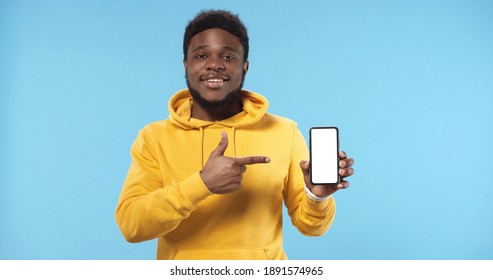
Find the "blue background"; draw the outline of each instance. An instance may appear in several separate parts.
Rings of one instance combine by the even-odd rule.
[[[250,31],[250,68],[244,87],[263,94],[271,103],[270,112],[296,120],[306,137],[310,126],[333,125],[340,127],[341,147],[357,161],[350,188],[335,195],[338,205],[335,223],[327,234],[319,238],[303,237],[286,219],[285,228],[285,248],[290,259],[493,259],[493,1],[450,1],[439,0],[387,1],[172,1],[49,1],[2,0],[0,6],[0,259],[155,259],[155,241],[133,244],[125,242],[114,221],[114,212],[123,181],[130,163],[129,149],[140,128],[153,121],[168,118],[167,101],[173,93],[185,87],[182,59],[182,35],[187,22],[202,8],[224,8],[239,13]]]

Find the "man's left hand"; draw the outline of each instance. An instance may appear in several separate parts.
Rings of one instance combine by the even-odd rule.
[[[339,167],[340,183],[336,184],[312,185],[310,178],[310,161],[302,161],[300,164],[302,171],[304,175],[304,180],[307,187],[312,193],[318,197],[325,197],[330,195],[341,189],[345,189],[349,187],[349,182],[344,179],[354,174],[354,170],[352,167],[355,161],[350,157],[349,159],[344,151],[340,151],[339,154],[340,159],[339,163]]]

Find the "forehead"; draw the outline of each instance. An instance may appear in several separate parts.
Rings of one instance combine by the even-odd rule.
[[[243,53],[243,48],[238,38],[234,35],[228,32],[218,28],[211,28],[203,31],[197,34],[192,37],[188,51],[192,51],[198,48],[222,48],[232,49],[237,51]]]

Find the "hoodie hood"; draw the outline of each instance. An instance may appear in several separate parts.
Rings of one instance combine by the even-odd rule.
[[[186,130],[202,128],[215,123],[218,123],[231,128],[238,128],[248,126],[256,123],[266,114],[268,107],[268,101],[262,95],[242,89],[241,94],[243,106],[243,111],[227,119],[214,122],[196,119],[191,117],[193,99],[187,88],[172,96],[169,102],[168,107],[170,114],[169,118],[172,123]]]

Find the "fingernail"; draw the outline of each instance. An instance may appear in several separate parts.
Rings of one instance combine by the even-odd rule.
[[[265,160],[266,163],[269,163],[271,160],[268,156]]]

